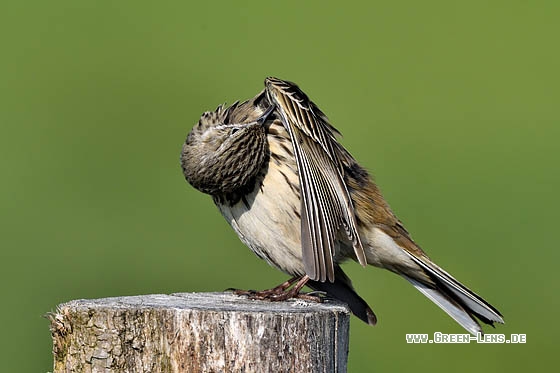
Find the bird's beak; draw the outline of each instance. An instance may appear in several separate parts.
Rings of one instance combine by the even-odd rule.
[[[271,105],[270,107],[266,109],[266,111],[262,114],[260,118],[257,119],[257,123],[261,125],[265,123],[269,116],[274,110],[276,107],[275,105]]]

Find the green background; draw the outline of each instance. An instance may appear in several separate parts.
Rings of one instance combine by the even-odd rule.
[[[297,82],[329,116],[344,136],[343,143],[374,175],[390,204],[420,245],[442,266],[502,310],[507,324],[495,329],[496,333],[527,333],[527,345],[406,345],[405,333],[462,333],[462,329],[405,281],[385,271],[349,264],[345,266],[361,295],[368,300],[380,318],[374,329],[352,319],[349,372],[386,371],[524,371],[555,366],[559,332],[558,230],[560,53],[558,46],[560,6],[557,1],[494,1],[322,2],[255,2],[16,1],[0,5],[0,203],[2,371],[44,372],[52,369],[50,333],[43,315],[67,300],[125,295],[271,287],[287,277],[266,265],[243,246],[207,196],[196,191],[183,180],[178,159],[183,139],[202,113],[222,103],[249,98],[262,89],[265,76],[272,75]]]

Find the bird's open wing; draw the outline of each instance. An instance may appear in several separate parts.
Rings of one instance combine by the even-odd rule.
[[[344,172],[341,160],[345,155],[339,150],[340,146],[335,137],[339,132],[328,123],[327,118],[307,96],[293,83],[270,77],[265,80],[267,97],[271,103],[276,106],[277,112],[290,135],[297,164],[301,189],[302,208],[301,213],[302,251],[306,274],[312,279],[318,281],[334,281],[334,268],[333,259],[337,234],[342,226],[352,244],[358,261],[363,265],[367,264],[363,248],[358,233],[354,207],[344,179]]]

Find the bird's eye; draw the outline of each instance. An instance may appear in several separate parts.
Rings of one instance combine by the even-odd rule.
[[[240,128],[232,128],[230,135],[234,135],[239,129]]]

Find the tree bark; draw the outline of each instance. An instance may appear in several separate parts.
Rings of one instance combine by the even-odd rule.
[[[169,295],[151,295],[85,300],[74,300],[60,305],[56,313],[50,315],[53,341],[54,372],[346,372],[349,325],[349,311],[344,304],[332,301],[317,303],[295,300],[280,302],[255,301],[228,293],[181,293]]]

